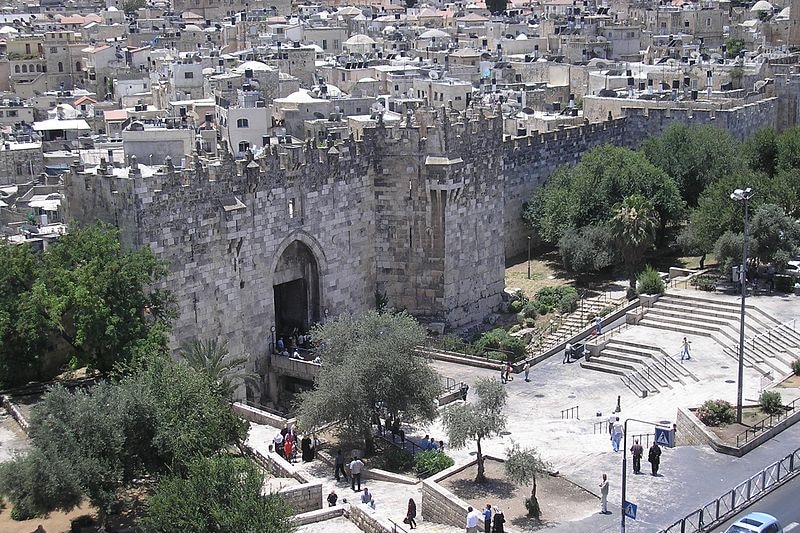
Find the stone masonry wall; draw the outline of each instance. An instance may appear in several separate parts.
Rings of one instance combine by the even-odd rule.
[[[287,487],[280,490],[279,493],[292,508],[293,512],[296,514],[322,509],[323,505],[322,483],[310,483],[300,485]]]

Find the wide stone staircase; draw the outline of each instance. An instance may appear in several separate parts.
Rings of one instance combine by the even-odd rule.
[[[644,310],[644,315],[639,324],[653,328],[679,332],[684,334],[710,337],[722,346],[725,354],[738,360],[740,304],[734,301],[721,300],[702,296],[677,293],[664,294],[652,307]],[[794,323],[784,324],[755,306],[747,305],[745,316],[745,366],[753,368],[764,376],[774,377],[789,374],[792,362],[800,357],[800,335],[795,329]]]
[[[695,375],[667,354],[661,348],[624,340],[617,338],[612,338],[598,355],[581,362],[581,367],[592,370],[615,374],[620,376],[624,384],[640,397],[644,397],[649,394],[656,393],[665,388],[670,389],[677,386],[699,381]]]

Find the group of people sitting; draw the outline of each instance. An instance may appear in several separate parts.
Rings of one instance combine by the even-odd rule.
[[[444,451],[444,442],[441,440],[437,442],[434,438],[426,434],[423,438],[419,443],[420,448],[425,451],[430,450],[435,450]]]
[[[300,334],[298,335],[290,335],[286,341],[283,337],[279,337],[275,344],[274,352],[281,356],[301,360],[306,360],[299,350],[307,350],[312,347],[311,334]],[[319,355],[315,355],[314,359],[310,362],[321,365],[322,361]]]

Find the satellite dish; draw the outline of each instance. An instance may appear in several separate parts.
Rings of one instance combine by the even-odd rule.
[[[439,73],[435,71],[429,71],[428,75],[431,80],[438,80],[439,78]]]

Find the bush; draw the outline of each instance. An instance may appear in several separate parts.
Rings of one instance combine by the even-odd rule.
[[[792,363],[791,367],[794,374],[795,375],[800,375],[800,359],[795,359]]]
[[[572,293],[568,293],[563,296],[559,302],[559,312],[563,314],[567,314],[576,311],[579,299],[576,291]]]
[[[614,264],[614,255],[611,237],[606,225],[592,225],[577,229],[569,229],[558,242],[559,252],[564,268],[571,272],[580,273],[598,272]]]
[[[416,455],[416,472],[421,477],[427,477],[440,472],[454,465],[454,460],[442,451],[438,450],[429,450]]]
[[[522,311],[525,318],[532,318],[538,315],[540,310],[541,304],[537,300],[533,300],[526,303]]]
[[[522,329],[523,326],[520,324],[515,324],[509,329],[509,333],[513,333],[511,334],[518,332]]]
[[[759,397],[759,404],[763,412],[773,415],[783,411],[782,399],[780,393],[776,391],[772,391],[764,390]]]
[[[535,327],[536,323],[536,320],[533,318],[526,318],[524,322],[525,327],[531,328]]]
[[[697,409],[696,414],[698,418],[703,423],[708,426],[718,426],[733,423],[735,419],[735,414],[733,406],[729,402],[722,400],[707,400],[701,407]]]
[[[604,316],[608,315],[613,312],[616,308],[614,305],[608,305],[603,308],[598,312],[596,316],[604,317]],[[590,319],[596,318],[595,317],[595,316],[591,316]]]
[[[499,351],[511,352],[514,357],[520,357],[524,355],[526,347],[525,343],[521,339],[512,336],[505,330],[501,328],[496,328],[488,332],[483,333],[474,344],[479,353],[484,353],[492,350]]]
[[[446,334],[432,339],[432,343],[433,347],[443,350],[461,353],[474,353],[474,349],[472,345],[466,342],[458,336],[450,334]]]
[[[509,313],[514,313],[514,314],[518,313],[522,311],[524,305],[522,301],[520,300],[514,300],[509,303],[508,309]]]
[[[785,275],[775,275],[775,290],[779,292],[786,293],[791,293],[793,289],[794,285],[794,280],[791,276]]]
[[[402,473],[410,471],[414,467],[415,463],[413,454],[407,451],[391,446],[385,451],[385,466],[388,471],[396,473]]]
[[[637,279],[637,290],[638,294],[663,294],[665,290],[665,286],[658,271],[648,265],[639,275]]]
[[[691,279],[690,284],[699,290],[705,291],[712,292],[716,290],[717,283],[717,279],[715,276],[707,275],[700,275],[702,276],[697,276]]]

